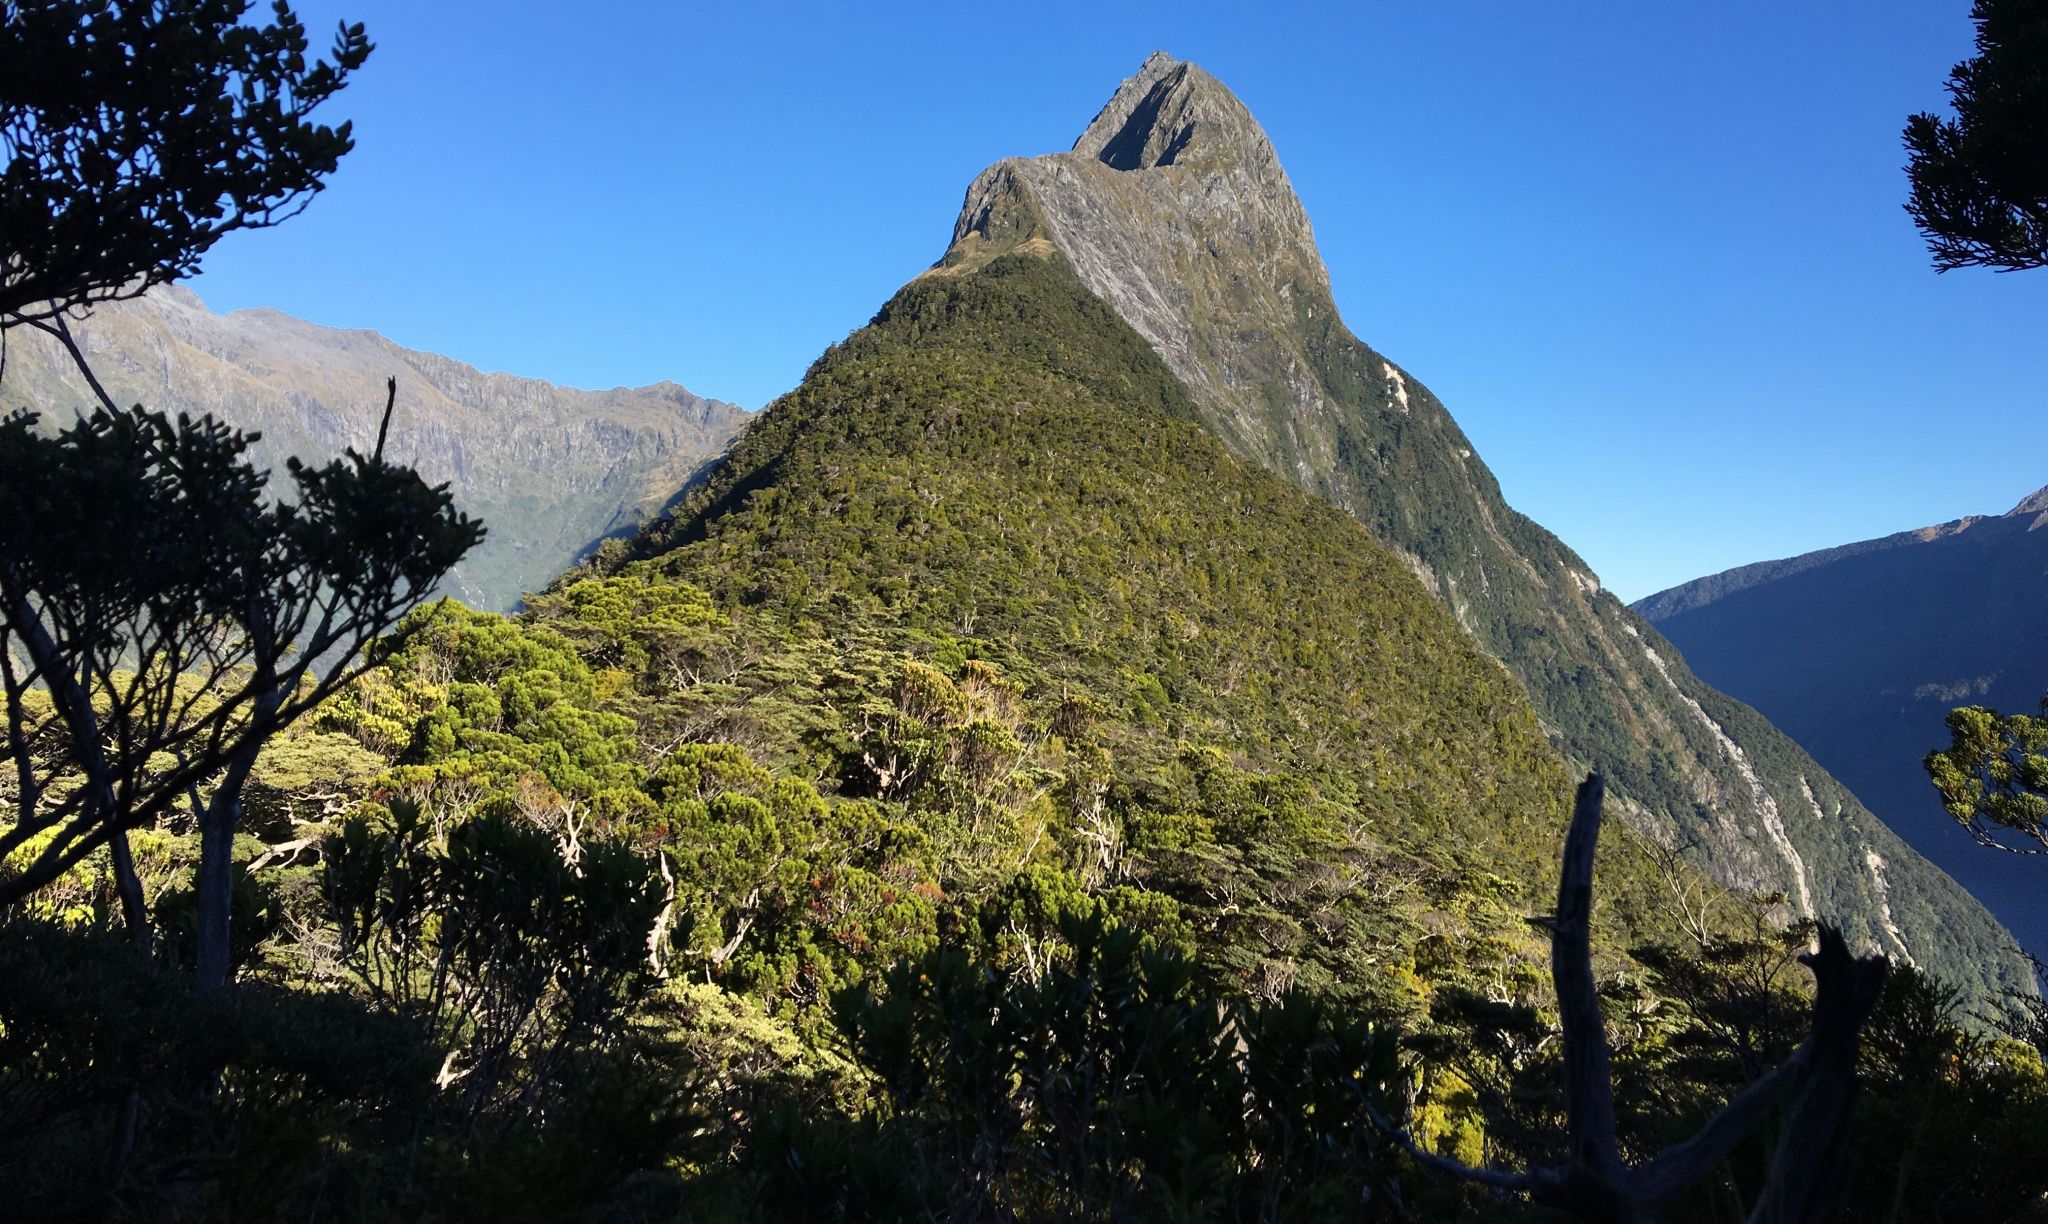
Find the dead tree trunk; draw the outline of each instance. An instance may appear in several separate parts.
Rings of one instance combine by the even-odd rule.
[[[1633,1168],[1623,1161],[1616,1132],[1609,1049],[1590,958],[1592,872],[1605,788],[1597,773],[1580,785],[1565,845],[1556,915],[1550,920],[1553,977],[1561,1016],[1569,1158],[1522,1172],[1476,1169],[1422,1150],[1404,1132],[1391,1133],[1422,1164],[1497,1189],[1524,1192],[1534,1201],[1600,1224],[1640,1224],[1711,1172],[1786,1099],[1792,1103],[1763,1189],[1748,1218],[1751,1224],[1804,1224],[1821,1219],[1839,1172],[1855,1092],[1856,1060],[1862,1026],[1876,1002],[1890,964],[1883,956],[1852,957],[1836,928],[1821,927],[1818,950],[1800,957],[1816,976],[1813,1020],[1807,1037],[1784,1062],[1741,1091],[1696,1134]]]

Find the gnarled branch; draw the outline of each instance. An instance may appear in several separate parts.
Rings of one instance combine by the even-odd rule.
[[[1605,1224],[1635,1224],[1712,1172],[1742,1140],[1755,1133],[1780,1101],[1793,1102],[1763,1190],[1749,1218],[1751,1224],[1797,1224],[1820,1219],[1839,1171],[1855,1089],[1856,1057],[1861,1030],[1877,1000],[1890,964],[1880,955],[1853,957],[1838,929],[1822,926],[1817,950],[1800,958],[1815,974],[1816,990],[1810,1033],[1792,1055],[1737,1095],[1695,1134],[1637,1167],[1626,1166],[1620,1153],[1612,1093],[1611,1058],[1591,963],[1590,926],[1593,869],[1604,791],[1601,777],[1591,773],[1579,788],[1565,844],[1556,914],[1550,920],[1553,978],[1559,1004],[1564,1052],[1569,1158],[1518,1173],[1469,1166],[1427,1152],[1373,1111],[1371,1118],[1420,1164],[1493,1189],[1526,1192],[1536,1201]]]

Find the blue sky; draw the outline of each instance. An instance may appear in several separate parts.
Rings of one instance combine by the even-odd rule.
[[[278,229],[221,243],[194,287],[216,310],[269,305],[327,324],[363,327],[482,366],[594,388],[668,380],[756,407],[793,385],[809,362],[942,251],[966,184],[996,158],[1062,150],[1154,47],[1203,64],[1239,93],[1272,136],[1313,219],[1347,323],[1438,392],[1499,476],[1512,504],[1560,534],[1626,599],[1726,567],[2006,507],[2048,479],[2048,272],[1934,274],[1904,212],[1899,131],[1909,111],[1939,106],[1947,69],[1971,50],[1967,0],[1908,3],[1533,4],[1520,0],[1250,6],[1239,4],[817,5],[327,3],[297,5],[319,33],[343,16],[367,22],[379,51],[331,109],[357,123],[358,147],[308,213]]]

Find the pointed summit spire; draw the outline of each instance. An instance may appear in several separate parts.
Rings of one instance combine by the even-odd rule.
[[[1159,49],[1149,56],[1136,74],[1124,81],[1072,147],[1074,153],[1093,156],[1120,169],[1139,168],[1133,165],[1118,165],[1109,146],[1130,143],[1129,134],[1137,135],[1141,144],[1157,116],[1162,95],[1170,94],[1177,83],[1184,82],[1190,66]]]
[[[1117,170],[1153,169],[1181,162],[1193,153],[1204,160],[1244,153],[1240,168],[1291,195],[1269,141],[1246,107],[1221,82],[1197,66],[1176,59],[1164,51],[1154,51],[1135,75],[1127,79],[1072,147],[1075,154],[1092,157]]]
[[[1224,439],[1245,454],[1269,450],[1275,425],[1253,392],[1237,386],[1214,359],[1223,349],[1195,331],[1196,318],[1259,320],[1258,332],[1274,338],[1292,329],[1298,312],[1333,317],[1329,285],[1307,216],[1264,131],[1238,97],[1201,67],[1156,51],[1118,89],[1068,153],[999,161],[970,186],[948,253],[934,272],[970,271],[1000,254],[1013,251],[1064,256],[1090,290],[1108,302],[1154,346],[1197,398],[1215,410]],[[1300,365],[1297,354],[1258,360],[1261,369]],[[1288,385],[1314,385],[1305,370]],[[1314,413],[1317,403],[1305,399],[1295,410]]]
[[[1120,86],[1069,152],[998,162],[971,185],[945,258],[932,275],[963,275],[1006,253],[1059,259],[1154,348],[1188,391],[1202,421],[1238,455],[1277,472],[1349,513],[1402,556],[1470,632],[1523,681],[1566,754],[1600,769],[1654,829],[1703,832],[1704,866],[1740,890],[1822,895],[1875,939],[1892,939],[1882,883],[1862,867],[1875,854],[1920,895],[1943,898],[1938,922],[1899,915],[1900,940],[1925,964],[1974,965],[1969,948],[1997,944],[1996,925],[1772,728],[1722,726],[1707,712],[1721,702],[1596,582],[1566,545],[1512,510],[1469,439],[1425,386],[1353,336],[1340,321],[1306,214],[1259,123],[1229,90],[1199,67],[1157,52]],[[1819,795],[1842,816],[1807,825],[1785,817],[1816,802]]]

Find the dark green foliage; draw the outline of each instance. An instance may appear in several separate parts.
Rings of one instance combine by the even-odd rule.
[[[2048,1079],[2036,1050],[1991,1028],[1967,1010],[1961,990],[1896,963],[1862,1036],[1859,1095],[1837,1202],[1829,1220],[2038,1219],[2048,1152],[2043,1110],[2048,1108]],[[1805,1032],[1804,1002],[1791,990],[1800,972],[1791,963],[1804,934],[1783,935],[1761,925],[1698,945],[1643,950],[1653,974],[1631,989],[1609,991],[1610,1023],[1626,1034],[1616,1048],[1617,1100],[1638,1142],[1661,1143],[1690,1132],[1728,1095],[1788,1055]],[[1717,1177],[1670,1217],[1679,1221],[1716,1221],[1736,1215],[1763,1181],[1771,1135],[1742,1146]]]
[[[346,993],[243,981],[224,991],[195,997],[180,976],[142,964],[123,941],[15,922],[0,931],[0,974],[10,987],[0,999],[0,1178],[8,1186],[7,1218],[217,1221],[287,1219],[551,1222],[588,1212],[675,1211],[679,1180],[663,1172],[667,1161],[704,1159],[717,1126],[693,1102],[707,1097],[692,1063],[643,1026],[627,1031],[616,1006],[584,1019],[609,1039],[556,1050],[552,1063],[534,1058],[545,1043],[522,1040],[485,1106],[475,1109],[474,1077],[491,1071],[464,1062],[472,1047],[443,1048],[407,1019],[367,1008]],[[133,1150],[121,1177],[108,1182],[107,1154],[125,1133]],[[528,942],[548,938],[536,920],[518,933]]]
[[[270,226],[297,213],[353,145],[348,124],[330,128],[309,118],[365,61],[371,48],[361,25],[340,27],[329,60],[306,61],[306,29],[283,0],[274,4],[270,25],[242,25],[251,0],[8,0],[0,12],[0,172],[0,322],[58,319],[66,308],[124,297],[197,273],[200,257],[227,232]]]
[[[1400,1163],[1385,1150],[1366,1108],[1399,1115],[1403,1078],[1392,1037],[1297,991],[1268,1002],[1221,1005],[1195,988],[1196,966],[1183,955],[1100,919],[1068,919],[1059,927],[1064,954],[1035,972],[1000,971],[950,948],[890,970],[877,993],[858,988],[840,999],[841,1023],[881,1091],[872,1122],[771,1116],[754,1134],[739,1175],[756,1180],[764,1203],[819,1219],[875,1219],[929,1211],[960,1219],[1290,1219],[1398,1217]]]
[[[262,745],[370,664],[359,652],[423,597],[482,535],[483,527],[453,509],[445,487],[429,487],[410,469],[352,452],[319,468],[291,463],[297,501],[273,501],[245,455],[251,438],[211,420],[170,419],[141,409],[96,412],[54,436],[37,432],[33,413],[16,413],[0,422],[0,657],[4,657],[10,806],[0,856],[16,856],[0,879],[0,906],[43,888],[104,844],[125,856],[124,832],[161,821],[184,806],[211,848],[201,855],[198,958],[203,977],[217,982],[227,971],[228,864],[244,784]],[[132,887],[123,891],[131,926],[141,925],[140,898]]]
[[[8,1187],[7,1213],[21,1219],[101,1219],[112,1203],[119,1218],[278,1218],[294,1204],[319,1203],[356,1219],[374,1212],[403,1149],[406,1115],[422,1106],[432,1086],[434,1056],[407,1024],[368,1014],[345,996],[260,985],[195,998],[183,976],[142,964],[126,941],[14,921],[0,932],[0,1134],[0,1182]],[[137,1097],[135,1155],[123,1184],[107,1184],[108,1156],[131,1095]]]
[[[415,1020],[437,1045],[463,1051],[443,1068],[441,1077],[462,1079],[447,1108],[469,1123],[486,1112],[535,1114],[556,1104],[564,1068],[590,1049],[617,1042],[632,1000],[644,994],[666,960],[671,898],[653,860],[611,840],[561,845],[543,830],[497,815],[481,815],[438,834],[414,804],[399,802],[387,822],[350,819],[322,845],[324,897],[340,929],[339,959],[353,970],[375,1001]]]
[[[1960,990],[1913,971],[1896,969],[1864,1035],[1863,1071],[1868,1087],[1861,1104],[1847,1178],[1870,1209],[1854,1218],[1897,1220],[2041,1219],[2048,1177],[2048,1079],[2037,1051],[1975,1023]]]
[[[1948,83],[1955,118],[1923,113],[1912,116],[1904,132],[1912,194],[1906,209],[1924,234],[1938,271],[1978,265],[2006,271],[2048,266],[2048,153],[2041,136],[2048,127],[2048,15],[2035,0],[1974,0],[1977,56],[1955,66]]]

